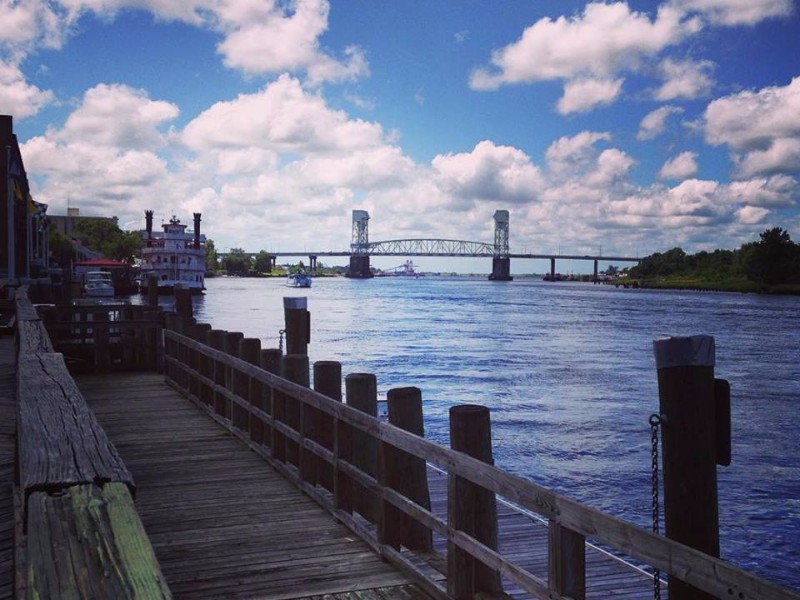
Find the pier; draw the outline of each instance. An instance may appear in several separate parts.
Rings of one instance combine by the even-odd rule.
[[[653,567],[666,579],[660,597],[691,598],[672,593],[672,582],[688,583],[691,592],[722,598],[797,599],[800,595],[759,578],[705,552],[631,525],[493,466],[488,438],[489,410],[466,404],[451,410],[451,449],[423,438],[420,390],[408,387],[388,391],[389,421],[377,418],[375,377],[365,372],[343,375],[337,361],[308,362],[309,310],[302,298],[285,301],[286,351],[193,320],[190,303],[179,302],[180,314],[149,307],[115,305],[34,307],[24,287],[16,291],[14,335],[0,338],[0,411],[17,412],[17,458],[6,429],[0,430],[0,528],[14,532],[14,544],[0,548],[0,597],[58,597],[104,597],[392,599],[500,597],[529,598],[653,598]]]

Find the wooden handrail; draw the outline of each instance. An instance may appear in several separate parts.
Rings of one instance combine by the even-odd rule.
[[[285,437],[289,437],[329,464],[336,462],[335,456],[284,423],[278,424],[272,412],[268,415],[234,392],[204,376],[185,360],[178,360],[176,356],[186,357],[196,353],[259,382],[268,387],[370,435],[379,441],[400,449],[495,493],[547,519],[555,526],[596,541],[718,597],[770,600],[800,600],[800,595],[718,559],[556,493],[542,486],[388,424],[307,388],[293,383],[229,354],[170,330],[165,330],[166,344],[183,350],[170,352],[166,359],[173,369],[182,372],[182,379],[194,378],[234,404],[248,410],[253,418],[265,419]],[[359,471],[352,463],[339,460],[337,467],[347,475],[375,491],[378,496],[440,533],[480,560],[499,570],[535,596],[545,598],[560,598],[558,594],[546,588],[540,580],[462,532],[452,530],[422,507],[406,499],[400,500],[394,491],[379,484],[375,478]],[[320,497],[291,470],[280,468],[335,513],[335,509],[328,500]],[[188,396],[188,386],[180,386],[173,377],[172,384]],[[248,441],[247,432],[236,430],[237,435]]]
[[[67,368],[62,354],[55,352],[43,322],[28,297],[24,286],[16,291],[17,325],[17,469],[24,513],[21,517],[25,536],[16,542],[25,548],[26,565],[18,565],[16,584],[19,596],[36,597],[117,598],[172,598],[133,501],[134,483],[130,473],[85,401]]]

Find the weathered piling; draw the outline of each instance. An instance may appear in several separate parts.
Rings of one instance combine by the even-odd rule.
[[[497,550],[497,510],[495,494],[456,475],[450,474],[448,482],[448,525],[454,530],[462,530],[491,549]],[[489,408],[477,405],[460,405],[449,408],[451,449],[462,452],[489,464],[493,464]],[[499,573],[478,561],[465,551],[450,542],[448,546],[448,595],[458,600],[472,599],[477,593],[502,594]]]
[[[158,280],[156,274],[151,274],[148,278],[147,294],[148,302],[148,306],[153,307],[153,308],[158,307]]]
[[[338,402],[342,402],[342,364],[337,361],[315,361],[313,371],[313,382],[314,390]],[[334,452],[334,421],[332,416],[318,410],[313,432],[309,432],[313,439],[329,451]],[[334,492],[334,479],[332,465],[323,460],[318,460],[317,465],[318,483],[329,491]]]
[[[181,285],[177,285],[174,290],[175,304],[175,312],[182,317],[187,318],[193,318],[192,292],[189,288]]]
[[[269,372],[275,374],[280,374],[282,354],[281,349],[262,349],[260,353],[260,367]],[[274,417],[274,409],[273,405],[276,394],[270,386],[262,386],[261,391],[261,409],[271,417]],[[259,419],[255,427],[261,427],[261,434],[260,438],[252,437],[253,440],[269,447],[271,456],[274,456],[273,429],[265,426]],[[258,432],[251,432],[251,436],[256,436]]]
[[[244,337],[243,332],[226,332],[224,339],[224,351],[229,355],[234,357],[238,356],[239,344]],[[225,370],[225,387],[230,392],[235,393],[237,380],[243,376],[232,367],[226,365]],[[224,416],[233,422],[234,403],[226,399],[226,407]]]
[[[717,444],[714,367],[715,361],[715,344],[713,336],[675,337],[654,341],[654,351],[657,369],[663,450],[662,454],[664,485],[664,509],[666,536],[719,558],[719,537],[717,483]],[[672,600],[705,600],[713,597],[673,577],[669,577],[669,595]]]
[[[309,361],[307,356],[302,354],[288,354],[282,358],[282,375],[284,379],[305,387],[309,387]],[[284,395],[284,423],[299,433],[303,434],[303,404],[295,398]],[[300,472],[301,479],[308,480],[308,474],[310,466],[304,458],[303,448],[294,441],[286,437],[284,454],[286,462],[296,465]]]
[[[381,483],[395,490],[427,510],[431,509],[426,463],[424,459],[417,457],[386,443],[381,443],[379,447]],[[378,532],[379,539],[384,543],[399,549],[401,545],[413,550],[428,552],[432,550],[432,532],[422,524],[388,502],[384,502]],[[422,398],[420,389],[416,387],[391,388],[387,393],[388,415],[390,424],[424,438]]]
[[[377,382],[375,374],[365,373],[350,373],[345,378],[346,399],[348,405],[373,417],[377,417]],[[373,477],[377,477],[377,471],[378,449],[377,440],[364,431],[353,429],[352,434],[352,463],[362,471]],[[354,508],[373,524],[377,521],[378,509],[376,499],[373,494],[359,485],[355,483],[355,503]]]
[[[307,308],[307,297],[284,297],[283,301],[284,305],[286,344],[286,354],[307,354],[307,348],[310,341],[310,314]]]
[[[251,406],[257,406],[260,401],[261,387],[259,382],[248,376],[243,375],[237,379],[237,394],[246,399]],[[243,360],[253,365],[258,366],[260,362],[261,341],[257,338],[243,338],[239,343],[238,357]],[[248,432],[248,436],[252,434],[251,423],[257,420],[251,417],[251,411],[241,407],[237,407],[237,419],[233,425],[241,430]]]
[[[219,351],[225,351],[225,337],[227,333],[225,330],[211,329],[207,335],[207,344],[212,348]],[[216,386],[224,386],[226,369],[225,365],[212,358],[210,361],[211,378]],[[216,415],[224,416],[227,401],[223,395],[216,389],[213,392],[213,410]]]
[[[190,380],[190,391],[203,405],[209,406],[210,388],[203,383],[200,378],[192,377]],[[205,323],[195,323],[190,332],[190,337],[196,341],[203,343],[207,343],[207,334],[212,328],[211,324]],[[192,353],[192,365],[195,370],[203,376],[209,377],[206,367],[207,362],[202,352],[196,351]]]

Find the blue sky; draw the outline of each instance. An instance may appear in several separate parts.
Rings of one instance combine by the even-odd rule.
[[[205,231],[220,248],[242,247],[249,251],[341,249],[350,244],[352,209],[370,211],[370,239],[438,238],[492,241],[494,210],[509,209],[511,251],[641,255],[680,246],[689,251],[737,247],[771,226],[785,227],[799,242],[800,110],[800,16],[793,0],[665,0],[661,2],[486,1],[238,0],[0,0],[0,113],[12,114],[35,200],[49,204],[51,214],[64,214],[68,204],[86,215],[117,215],[123,228],[142,228],[144,209],[155,209],[157,220],[202,211]]]

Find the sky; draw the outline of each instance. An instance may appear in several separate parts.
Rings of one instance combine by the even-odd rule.
[[[154,209],[156,225],[175,215],[187,224],[201,211],[204,232],[222,250],[314,251],[347,249],[351,241],[353,209],[369,211],[369,240],[433,238],[494,242],[494,211],[509,210],[511,252],[642,256],[679,246],[688,252],[739,247],[770,227],[782,227],[800,242],[800,8],[795,0],[689,0],[584,2],[571,0],[405,0],[396,3],[361,0],[0,0],[0,114],[12,114],[34,200],[49,204],[49,214],[65,214],[69,205],[85,216],[117,216],[123,230],[143,229],[145,209]]]

